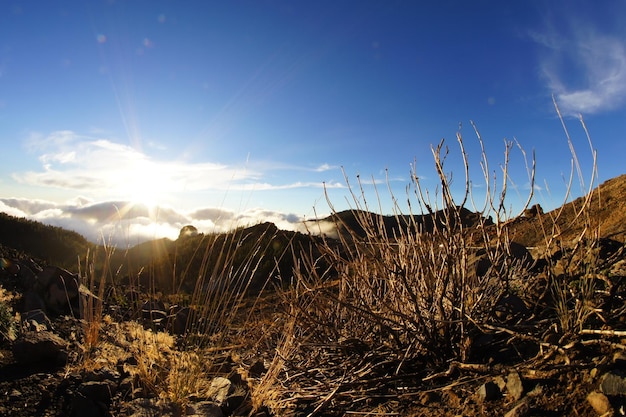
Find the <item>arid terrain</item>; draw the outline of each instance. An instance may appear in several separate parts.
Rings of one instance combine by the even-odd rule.
[[[549,212],[534,208],[521,217],[498,223],[453,207],[402,227],[403,220],[391,227],[378,216],[350,213],[334,216],[338,227],[348,231],[337,239],[289,234],[267,225],[244,229],[231,237],[198,236],[167,246],[157,255],[143,244],[143,258],[125,257],[97,247],[79,269],[28,251],[27,224],[13,247],[6,231],[2,241],[0,283],[0,416],[177,416],[364,415],[373,416],[609,416],[626,414],[626,174],[605,182],[590,194]],[[187,245],[200,254],[183,254]],[[174,277],[165,289],[163,276]],[[51,236],[46,244],[61,246]]]

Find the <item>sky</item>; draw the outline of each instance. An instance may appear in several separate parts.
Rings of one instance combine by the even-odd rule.
[[[468,159],[472,193],[480,208],[488,187],[484,178],[478,130],[487,156],[487,178],[502,185],[505,143],[513,141],[508,170],[510,185],[507,204],[513,214],[534,187],[534,201],[549,209],[624,171],[626,108],[626,1],[373,1],[367,0],[299,1],[111,0],[38,2],[9,0],[0,2],[0,208],[2,212],[77,231],[94,242],[103,240],[129,246],[151,238],[175,237],[187,223],[207,233],[271,220],[281,228],[299,230],[303,222],[367,202],[371,210],[390,215],[395,208],[406,212],[413,174],[434,199],[440,184],[434,169],[432,149],[443,139],[450,150],[444,166],[457,199],[462,199],[466,179],[456,136],[461,134]],[[555,103],[560,109],[584,178],[581,184]],[[535,185],[531,186],[527,168],[535,154]],[[573,171],[572,196],[565,190]]]

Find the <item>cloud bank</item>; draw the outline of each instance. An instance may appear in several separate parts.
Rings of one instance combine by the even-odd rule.
[[[145,241],[165,237],[176,240],[182,227],[193,224],[201,233],[215,233],[226,232],[238,226],[249,226],[268,221],[272,222],[282,229],[289,230],[304,231],[303,218],[295,214],[284,213],[256,208],[237,213],[224,208],[207,207],[186,211],[177,210],[169,207],[149,206],[128,201],[115,201],[91,202],[82,198],[66,204],[58,204],[46,201],[17,198],[0,198],[0,211],[16,217],[26,218],[77,232],[94,243],[108,242],[120,247],[129,247]]]

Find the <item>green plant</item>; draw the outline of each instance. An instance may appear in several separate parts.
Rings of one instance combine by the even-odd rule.
[[[11,308],[6,302],[0,300],[0,336],[6,341],[13,341],[17,336],[17,324]],[[0,290],[4,290],[1,287]]]

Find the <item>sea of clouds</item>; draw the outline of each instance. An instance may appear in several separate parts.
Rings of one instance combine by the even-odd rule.
[[[129,247],[150,240],[162,238],[176,239],[184,226],[193,225],[201,233],[216,233],[227,232],[237,227],[244,227],[266,222],[273,222],[279,229],[306,232],[309,228],[314,233],[319,232],[320,226],[311,227],[310,223],[306,227],[304,218],[298,215],[256,208],[236,213],[224,208],[207,207],[186,211],[177,210],[170,207],[150,206],[123,201],[94,202],[82,197],[65,204],[59,204],[47,201],[19,198],[0,198],[0,211],[16,217],[28,219],[74,231],[80,234],[90,241],[96,243],[108,243],[120,247]]]

